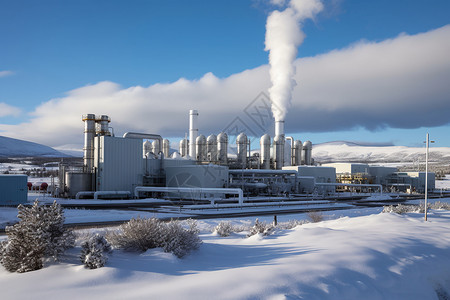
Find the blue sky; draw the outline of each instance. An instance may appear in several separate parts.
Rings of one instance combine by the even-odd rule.
[[[29,119],[36,118],[44,108],[55,106],[74,90],[107,81],[118,85],[123,89],[173,83],[182,78],[194,83],[210,72],[220,79],[224,79],[247,70],[255,69],[268,63],[268,53],[264,51],[265,25],[267,16],[275,7],[262,0],[192,1],[47,1],[12,1],[0,0],[0,102],[6,105],[13,112],[0,114],[0,124],[11,125],[2,128],[4,134],[11,136],[20,131],[13,128],[25,128]],[[314,57],[338,49],[344,49],[361,42],[377,43],[396,38],[402,33],[414,35],[437,29],[450,23],[450,0],[373,1],[341,0],[324,1],[325,9],[315,19],[304,24],[305,40],[299,49],[298,58]],[[366,141],[411,146],[420,144],[427,131],[437,140],[439,146],[450,146],[448,122],[420,122],[420,115],[411,115],[418,120],[416,125],[410,124],[370,126],[364,123],[350,125],[337,130],[330,128],[315,130],[289,127],[290,133],[317,143],[334,140]],[[35,141],[57,146],[55,141],[36,137]],[[179,135],[171,129],[166,132],[170,136],[182,137],[186,129],[181,129]],[[53,112],[59,114],[70,113],[70,109]],[[86,107],[87,113],[92,111],[92,107]],[[121,121],[120,126],[127,127],[126,123]],[[71,127],[83,127],[77,123]],[[32,137],[25,135],[16,138]]]

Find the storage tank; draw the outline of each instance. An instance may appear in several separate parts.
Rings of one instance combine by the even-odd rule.
[[[285,144],[285,140],[283,135],[279,135],[274,138],[273,143],[273,150],[274,168],[277,169],[281,169],[284,165],[284,157],[285,153],[284,150]]]
[[[260,146],[261,150],[260,157],[260,161],[261,169],[270,169],[270,151],[271,139],[269,135],[265,134],[261,137],[260,142]]]
[[[196,138],[196,160],[201,162],[206,161],[207,156],[206,141],[206,137],[202,134]]]
[[[163,153],[165,158],[168,158],[170,154],[170,141],[167,139],[163,139],[163,143],[162,150]]]
[[[147,140],[143,143],[143,157],[146,157],[146,154],[150,152],[152,152],[153,147],[151,142]]]
[[[307,165],[312,165],[312,145],[311,141],[306,141],[305,143],[304,141],[303,148],[304,164]]]
[[[65,175],[65,181],[67,189],[68,195],[71,198],[75,198],[75,197],[78,192],[85,191],[92,191],[92,173],[70,172],[66,172]]]
[[[152,151],[155,155],[159,155],[159,153],[161,150],[161,146],[160,141],[156,139],[152,143]]]
[[[217,136],[217,161],[221,164],[227,164],[228,162],[227,152],[228,150],[228,137],[226,133],[222,132]]]
[[[217,160],[217,136],[213,134],[212,134],[208,136],[207,141],[207,160],[211,162],[216,162]]]
[[[244,168],[246,168],[247,164],[247,151],[248,139],[245,133],[240,133],[237,137],[236,141],[237,145],[237,161],[239,165],[239,167]]]
[[[295,166],[301,165],[302,154],[303,146],[301,141],[299,140],[295,140],[293,149],[292,154],[293,152],[292,161],[292,165]]]
[[[180,152],[181,157],[186,157],[188,154],[188,141],[185,137],[185,139],[180,140],[179,152]]]

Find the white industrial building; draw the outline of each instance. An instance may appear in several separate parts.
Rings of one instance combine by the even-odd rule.
[[[178,191],[178,197],[183,198],[193,193],[186,193],[186,189],[214,189],[215,193],[221,193],[221,189],[239,189],[247,195],[270,196],[281,196],[291,194],[320,192],[321,193],[335,193],[341,174],[363,174],[375,184],[388,184],[396,175],[399,179],[396,185],[410,184],[420,190],[421,174],[395,175],[395,168],[388,168],[363,164],[328,164],[321,166],[313,166],[312,145],[310,141],[302,142],[284,134],[284,121],[278,121],[275,125],[275,137],[273,141],[267,133],[260,138],[260,151],[251,155],[249,138],[242,132],[236,138],[236,154],[229,155],[228,134],[223,132],[206,136],[200,133],[197,126],[198,112],[192,109],[189,114],[189,139],[185,138],[180,141],[178,150],[171,154],[168,140],[155,133],[126,133],[121,137],[114,137],[109,130],[110,117],[104,115],[100,116],[89,114],[83,116],[85,128],[84,164],[82,168],[60,165],[60,188],[56,191],[57,195],[66,197],[125,198],[154,195],[157,191],[173,197],[175,188],[184,188],[182,193]],[[430,187],[435,185],[430,175]],[[409,182],[405,176],[412,178]]]

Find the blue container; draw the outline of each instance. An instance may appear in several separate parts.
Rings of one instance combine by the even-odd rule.
[[[23,204],[27,203],[27,175],[18,175],[0,174],[0,205],[7,206],[14,205]]]

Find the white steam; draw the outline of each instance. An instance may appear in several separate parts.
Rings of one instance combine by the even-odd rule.
[[[269,52],[270,74],[272,85],[269,89],[270,98],[272,102],[272,111],[275,121],[284,120],[288,108],[290,107],[293,89],[297,83],[294,79],[296,71],[293,63],[297,56],[298,48],[301,44],[305,36],[301,29],[302,22],[306,19],[312,18],[324,8],[320,0],[291,0],[284,11],[275,10],[268,16],[266,27],[265,50]]]

